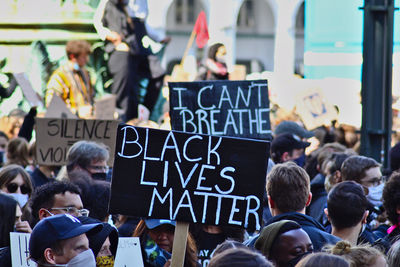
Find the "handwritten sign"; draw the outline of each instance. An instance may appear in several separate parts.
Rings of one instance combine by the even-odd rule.
[[[140,245],[140,241],[138,237],[129,237],[125,238],[119,238],[117,252],[115,260],[114,266],[129,267],[140,267],[144,266],[141,251]]]
[[[37,265],[33,261],[28,259],[29,255],[29,244],[30,234],[26,233],[24,233],[10,232],[10,240],[11,256],[12,266],[15,267],[32,267]]]
[[[296,108],[296,112],[301,118],[307,129],[314,129],[322,125],[330,125],[332,120],[337,119],[338,115],[332,104],[327,101],[322,92],[321,88],[310,88],[303,91],[297,95]]]
[[[39,118],[36,118],[36,127],[37,147],[36,156],[38,164],[51,165],[64,165],[66,162],[66,155],[68,150],[76,141],[87,140],[104,143],[109,148],[110,156],[108,164],[112,167],[115,146],[116,130],[119,122],[114,120],[96,120],[74,119]]]
[[[26,74],[27,73],[15,73],[14,76],[18,84],[21,88],[24,95],[28,101],[31,106],[42,106],[42,101],[40,97],[36,91],[33,88]]]
[[[267,80],[259,80],[257,81],[212,81],[190,82],[181,82],[169,83],[170,93],[170,112],[172,129],[192,133],[199,133],[220,136],[227,136],[271,140],[271,135],[269,113],[268,85]]]
[[[252,229],[260,229],[260,224],[262,217],[262,200],[265,182],[268,158],[269,142],[261,140],[254,140],[214,136],[136,127],[124,124],[119,124],[118,129],[112,183],[112,190],[110,204],[110,213],[115,214],[121,214],[145,217],[215,225],[234,225]],[[126,203],[140,203],[140,205],[130,205]]]

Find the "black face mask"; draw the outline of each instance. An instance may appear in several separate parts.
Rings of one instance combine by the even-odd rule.
[[[301,259],[309,254],[311,254],[311,252],[306,252],[302,254],[297,256],[298,257],[294,258],[287,262],[287,263],[286,267],[295,267],[295,266]]]
[[[105,181],[106,179],[107,173],[92,173],[91,175],[93,179],[98,180],[100,180]]]

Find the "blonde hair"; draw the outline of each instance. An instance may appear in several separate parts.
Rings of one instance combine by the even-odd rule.
[[[362,245],[353,246],[347,241],[339,241],[336,245],[329,247],[324,248],[325,251],[329,252],[334,255],[338,255],[343,257],[350,262],[350,267],[365,267],[372,266],[375,264],[379,257],[385,258],[384,254],[379,250],[366,244]]]

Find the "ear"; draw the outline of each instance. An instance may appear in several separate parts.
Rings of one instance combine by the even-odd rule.
[[[396,208],[396,212],[399,216],[400,214],[400,206],[397,206]]]
[[[39,220],[43,220],[42,219],[50,216],[50,214],[48,214],[47,210],[43,208],[41,208],[38,213]]]
[[[324,212],[327,217],[329,222],[331,221],[328,213],[328,209],[326,208],[324,208]]]
[[[51,248],[46,248],[44,252],[44,257],[46,261],[47,262],[51,264],[56,264],[55,255]]]
[[[342,182],[342,178],[341,173],[339,170],[336,170],[334,174],[334,180],[335,184],[337,184],[341,182]]]
[[[362,221],[363,224],[367,224],[367,218],[369,214],[369,212],[370,211],[366,210],[363,216]]]
[[[275,208],[275,204],[273,200],[272,200],[270,196],[268,196],[268,202],[270,209],[274,209]]]
[[[285,162],[289,160],[290,159],[290,155],[289,152],[284,152],[281,157],[281,162]]]
[[[306,208],[307,207],[310,205],[312,198],[312,194],[310,191],[308,197],[306,204]]]

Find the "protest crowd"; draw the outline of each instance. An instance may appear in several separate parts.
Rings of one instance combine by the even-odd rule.
[[[199,107],[193,110],[182,102],[189,94],[190,82],[170,86],[170,95],[158,122],[149,121],[165,82],[165,73],[158,58],[139,41],[147,35],[156,42],[167,44],[171,37],[153,31],[145,22],[148,13],[146,1],[101,0],[96,14],[95,27],[109,56],[107,67],[113,78],[111,92],[115,97],[116,112],[107,120],[94,117],[96,93],[86,66],[91,50],[91,44],[83,40],[71,40],[66,45],[67,63],[59,67],[49,78],[43,105],[49,109],[54,102],[60,100],[65,110],[57,115],[42,116],[35,105],[27,113],[17,109],[10,113],[0,132],[0,267],[12,266],[14,252],[18,247],[12,245],[10,234],[21,233],[30,234],[26,258],[40,266],[82,266],[89,267],[132,266],[117,262],[124,238],[136,238],[139,252],[125,256],[128,261],[142,262],[144,266],[173,266],[175,233],[184,209],[189,217],[188,235],[184,237],[183,267],[255,266],[298,267],[328,266],[375,267],[400,267],[400,142],[393,146],[389,152],[390,169],[385,169],[375,159],[358,154],[359,136],[354,132],[348,131],[334,123],[308,131],[299,119],[290,120],[270,118],[267,85],[261,81],[242,81],[232,94],[224,86],[219,96],[212,95],[220,81],[229,81],[229,72],[225,61],[226,47],[221,42],[209,46],[206,60],[200,65],[196,79],[214,82],[215,87],[201,87],[192,102],[197,102]],[[249,128],[262,142],[249,143],[224,136],[240,137]],[[215,171],[222,182],[213,184],[202,174]],[[143,99],[139,101],[140,79],[147,79],[147,89]],[[134,190],[132,180],[137,178],[147,191]],[[68,146],[61,148],[62,138],[70,138]],[[163,173],[158,183],[148,177]],[[173,178],[180,182],[181,188],[171,185]],[[235,162],[245,162],[240,171],[236,166]],[[218,118],[217,107],[226,112]],[[234,216],[241,213],[244,206],[243,220]],[[141,156],[140,164],[130,160]],[[200,195],[204,205],[197,208]],[[238,189],[239,180],[247,186]],[[155,148],[158,144],[162,147],[158,155]],[[53,144],[49,137],[59,137]],[[189,192],[193,183],[197,191]],[[192,167],[185,167],[185,162],[190,162]],[[256,173],[258,182],[252,185]],[[183,122],[181,129],[175,125]],[[217,208],[209,208],[212,202]],[[146,136],[145,142],[138,137]],[[178,159],[170,160],[172,154]]]

